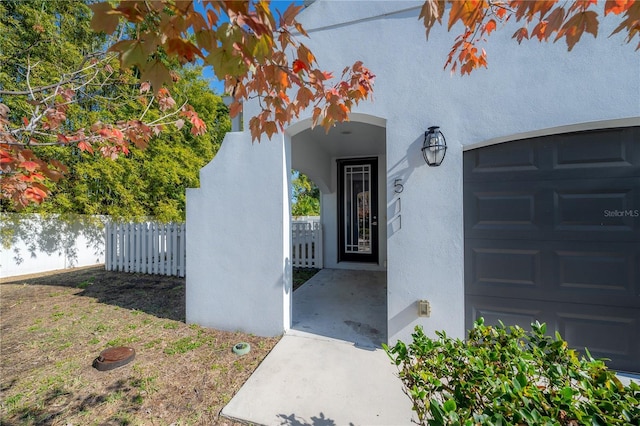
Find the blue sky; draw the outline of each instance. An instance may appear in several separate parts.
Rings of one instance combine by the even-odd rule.
[[[211,67],[208,66],[203,69],[203,78],[209,82],[209,87],[214,90],[218,94],[222,94],[224,87],[223,83],[216,78]],[[277,0],[271,2],[272,10],[275,9],[274,15],[277,19],[278,16],[277,11],[284,11],[290,4],[303,5],[303,0],[291,1]],[[202,6],[201,2],[197,1],[196,4],[196,10],[202,10]]]

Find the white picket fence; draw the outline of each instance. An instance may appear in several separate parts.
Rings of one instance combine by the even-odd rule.
[[[292,266],[303,268],[323,268],[322,228],[320,222],[292,222]]]
[[[185,247],[186,239],[186,233],[185,224],[162,224],[150,222],[143,223],[107,223],[106,227],[105,262],[105,269],[112,271],[134,272],[185,277],[186,253]]]
[[[108,222],[106,226],[105,263],[105,269],[110,271],[135,272],[184,277],[186,261],[186,229],[185,224],[162,224],[150,222],[138,223],[116,223]],[[322,228],[320,222],[292,222],[292,267],[321,269],[323,265],[322,251]]]

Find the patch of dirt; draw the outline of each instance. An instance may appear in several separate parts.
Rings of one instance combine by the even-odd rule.
[[[0,280],[0,425],[238,425],[219,416],[219,412],[239,389],[280,338],[263,338],[245,334],[226,332],[185,324],[185,278],[106,271],[101,266],[62,272],[20,277]],[[92,367],[92,362],[103,349],[125,345],[135,349],[136,357],[130,364],[102,373]],[[250,342],[251,352],[239,357],[231,351],[238,342]]]

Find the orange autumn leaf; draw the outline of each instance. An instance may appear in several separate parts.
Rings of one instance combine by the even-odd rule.
[[[229,114],[232,118],[237,116],[242,110],[242,104],[236,101],[234,101],[229,107]]]
[[[114,13],[113,8],[110,3],[105,2],[101,3],[97,3],[89,5],[94,14],[91,21],[91,26],[97,31],[103,31],[107,34],[112,34],[117,28],[119,21],[118,15]]]
[[[585,11],[592,5],[593,5],[597,4],[597,0],[574,0],[574,1],[570,8],[569,9],[570,13],[572,11]]]
[[[310,103],[313,98],[313,94],[310,89],[304,87],[300,89],[299,88],[296,98],[297,102],[298,102],[304,107],[306,107]]]
[[[205,133],[207,128],[205,122],[196,115],[193,115],[190,120],[192,124],[191,133],[192,134],[196,136],[201,135]]]
[[[634,0],[607,0],[605,3],[605,16],[610,13],[616,14],[617,15],[622,13],[628,10],[634,2]]]
[[[283,100],[286,104],[289,104],[290,102],[290,100],[288,96],[284,91],[280,91],[278,94],[278,97]]]
[[[91,144],[85,141],[80,141],[78,144],[78,148],[82,151],[86,151],[92,154],[94,153],[92,148]]]
[[[290,81],[289,77],[287,73],[281,70],[278,70],[278,77],[279,77],[278,81],[281,86],[285,88],[290,87]]]
[[[565,11],[563,7],[558,7],[552,11],[547,18],[546,23],[547,21],[547,26],[545,31],[547,35],[547,37],[553,33],[559,31],[564,21],[565,15]]]
[[[297,6],[291,3],[286,10],[280,16],[280,26],[292,26],[296,24],[295,18],[303,8],[303,6]]]
[[[27,200],[40,204],[43,202],[47,195],[47,191],[39,187],[33,186],[28,188],[24,190],[24,195]]]
[[[521,43],[523,39],[529,39],[529,34],[527,28],[523,27],[519,29],[513,34],[512,38],[514,38],[518,41],[519,45]]]
[[[426,0],[423,5],[420,14],[418,18],[424,20],[426,29],[426,38],[428,39],[430,31],[433,26],[435,22],[442,23],[442,17],[444,13],[445,8],[445,4],[444,0]]]
[[[294,73],[298,73],[304,70],[304,71],[308,70],[308,66],[303,62],[297,59],[295,60],[294,61],[292,67]]]
[[[564,37],[566,41],[569,51],[571,51],[575,45],[580,39],[584,32],[590,33],[595,37],[597,36],[598,26],[597,13],[593,11],[579,12],[563,25],[556,38],[556,41]]]
[[[484,30],[487,34],[491,34],[497,27],[496,21],[492,19],[484,26]]]
[[[548,38],[547,29],[547,25],[548,25],[546,21],[540,21],[534,28],[530,34],[536,37],[537,37],[539,41],[542,41],[547,39]]]
[[[448,27],[449,31],[458,20],[467,27],[471,28],[475,28],[483,13],[484,9],[488,7],[488,4],[483,0],[464,0],[462,1],[456,1],[450,2],[451,6]]]
[[[508,10],[504,7],[498,7],[495,12],[496,16],[500,19],[503,20],[508,13]]]
[[[44,176],[42,174],[38,173],[28,173],[30,174],[25,174],[19,175],[19,179],[24,182],[33,182],[40,181],[44,180]]]
[[[20,163],[19,166],[20,167],[30,172],[32,172],[39,168],[39,166],[36,162],[32,161],[24,161]]]
[[[193,62],[197,56],[204,59],[202,52],[194,44],[189,41],[178,38],[174,38],[167,41],[167,53],[177,56],[179,60],[183,63]]]

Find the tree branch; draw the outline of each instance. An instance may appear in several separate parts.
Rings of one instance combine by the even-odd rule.
[[[73,72],[71,76],[49,85],[38,87],[34,89],[30,87],[29,77],[31,68],[31,65],[28,65],[27,75],[26,78],[29,89],[20,91],[0,90],[0,95],[21,96],[30,95],[35,98],[34,94],[38,93],[58,87],[68,84],[83,77],[84,76],[83,72],[97,65],[97,63],[86,67],[84,66],[91,58],[105,54],[103,51],[85,56],[78,70]]]

